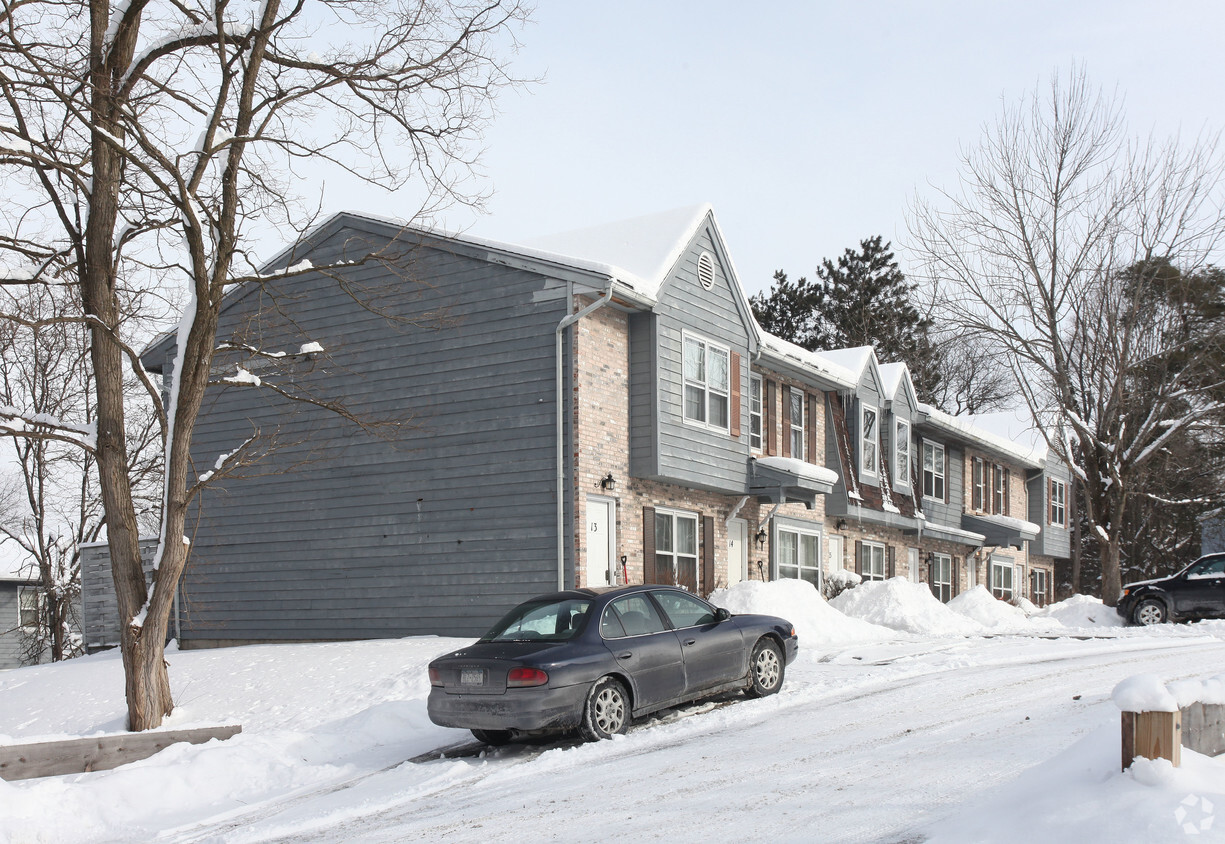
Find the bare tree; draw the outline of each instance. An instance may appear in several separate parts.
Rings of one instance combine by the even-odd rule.
[[[64,285],[80,304],[75,319],[88,330],[95,425],[37,416],[25,408],[7,408],[0,417],[0,431],[75,444],[96,461],[119,611],[130,729],[154,728],[174,708],[163,651],[173,597],[188,557],[185,516],[198,484],[191,479],[191,434],[210,378],[222,297],[236,285],[257,285],[311,271],[302,265],[263,275],[253,257],[262,227],[302,232],[313,222],[294,196],[295,167],[332,167],[382,187],[419,184],[422,211],[455,201],[478,201],[468,186],[474,146],[499,88],[511,83],[500,60],[524,14],[518,3],[406,0],[195,0],[168,2],[132,0],[5,0],[0,25],[0,167],[20,189],[8,193],[0,249],[7,255],[5,284]],[[160,536],[151,588],[142,573],[127,427],[125,379],[138,378],[159,415],[165,454]],[[184,289],[188,304],[176,330],[176,354],[164,406],[160,387],[139,366],[139,343],[125,327],[125,314],[166,287]],[[216,469],[223,472],[234,457],[221,455]]]
[[[932,344],[940,377],[934,397],[935,406],[954,415],[983,413],[1007,409],[1015,400],[1015,388],[1008,365],[991,339],[966,332],[956,327],[949,327],[943,317],[932,320],[943,327],[933,331]]]
[[[1005,353],[1020,395],[1046,430],[1051,450],[1072,467],[1083,489],[1087,521],[1099,544],[1102,599],[1113,605],[1119,593],[1123,514],[1143,469],[1171,438],[1210,419],[1217,407],[1209,381],[1203,378],[1207,345],[1189,336],[1179,308],[1145,294],[1165,264],[1191,274],[1203,268],[1219,246],[1225,227],[1221,203],[1222,165],[1214,138],[1191,144],[1129,140],[1118,102],[1093,88],[1079,69],[1009,106],[976,147],[963,155],[960,187],[942,193],[938,204],[916,201],[909,221],[913,245],[930,278],[946,293],[960,329],[992,340]]]

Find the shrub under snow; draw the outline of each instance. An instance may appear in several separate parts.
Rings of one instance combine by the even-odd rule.
[[[801,650],[819,650],[826,646],[881,641],[896,638],[893,631],[846,616],[832,607],[809,582],[792,579],[783,579],[769,582],[745,581],[728,588],[716,590],[710,597],[711,602],[738,614],[762,614],[778,616],[791,622],[796,628]]]
[[[1003,628],[1014,629],[1026,626],[1027,614],[1021,609],[994,597],[985,587],[980,584],[952,598],[947,605],[949,609],[966,617],[989,629],[998,629]]]
[[[1040,618],[1050,618],[1070,628],[1115,627],[1125,626],[1125,622],[1117,613],[1114,608],[1105,606],[1099,598],[1080,594],[1076,594],[1063,601],[1040,610],[1035,617]]]
[[[895,577],[885,581],[866,582],[840,595],[831,602],[831,606],[849,616],[896,630],[919,634],[936,635],[964,635],[982,632],[982,627],[972,620],[952,611],[935,597],[927,586],[910,582],[905,577]]]

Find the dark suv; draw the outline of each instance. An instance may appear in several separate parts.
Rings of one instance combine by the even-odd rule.
[[[1119,615],[1129,622],[1141,625],[1157,624],[1170,620],[1178,621],[1211,618],[1225,618],[1225,554],[1213,554],[1202,557],[1177,574],[1165,578],[1138,582],[1124,587],[1116,608]]]

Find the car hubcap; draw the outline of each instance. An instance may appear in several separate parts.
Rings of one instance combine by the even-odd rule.
[[[1150,625],[1160,623],[1162,619],[1162,614],[1160,608],[1152,605],[1146,605],[1139,610],[1138,615],[1139,622],[1143,625]]]
[[[773,688],[779,680],[779,660],[774,650],[770,648],[765,648],[759,653],[755,667],[757,680],[760,686],[767,689]]]
[[[623,698],[615,688],[607,688],[600,691],[595,702],[595,723],[601,731],[610,734],[619,732],[626,716]]]

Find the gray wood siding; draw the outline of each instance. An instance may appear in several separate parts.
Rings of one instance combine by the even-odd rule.
[[[1065,510],[1068,520],[1073,516],[1072,501],[1073,497],[1070,471],[1064,465],[1052,460],[1043,473],[1027,481],[1028,505],[1028,520],[1042,527],[1038,539],[1030,543],[1030,553],[1068,559],[1071,555],[1071,532],[1069,528],[1054,526],[1049,523],[1049,481],[1052,477],[1065,483],[1066,487]]]
[[[91,543],[81,546],[81,620],[86,649],[91,650],[118,645],[120,637],[118,612],[108,549],[105,543]],[[157,548],[157,539],[141,538],[140,543],[142,561],[147,583],[151,582],[153,556]],[[173,618],[170,632],[173,633]]]
[[[921,505],[924,513],[930,523],[961,529],[961,517],[963,512],[964,478],[963,470],[964,450],[961,446],[943,441],[935,437],[929,437],[929,441],[944,445],[946,458],[946,485],[948,489],[948,502],[940,502],[927,498],[921,498]],[[916,447],[921,449],[923,436],[916,436]],[[922,479],[921,470],[922,455],[920,450],[920,484]]]
[[[396,319],[364,309],[322,274],[302,277],[278,297],[278,312],[261,308],[269,294],[246,295],[223,314],[223,333],[253,331],[265,347],[295,350],[304,342],[318,341],[327,357],[295,365],[298,377],[320,396],[338,398],[363,419],[404,417],[399,436],[390,442],[317,407],[287,402],[268,390],[232,387],[211,391],[195,431],[193,454],[202,472],[256,430],[279,440],[282,447],[242,477],[218,479],[200,498],[191,559],[182,587],[183,640],[340,639],[424,634],[475,635],[484,632],[511,604],[556,587],[554,327],[565,314],[565,297],[533,303],[533,293],[545,289],[545,277],[443,249],[423,248],[405,256],[402,277],[379,266],[354,267],[345,277]],[[380,231],[336,230],[311,255],[316,265]]]
[[[735,495],[747,490],[749,445],[747,402],[749,384],[748,333],[736,292],[729,281],[726,258],[716,246],[708,225],[701,228],[661,290],[657,307],[657,380],[658,480]],[[686,331],[729,348],[731,352],[741,355],[741,437],[683,422],[683,336]],[[706,291],[697,280],[697,260],[704,250],[715,258],[716,271],[712,290]]]
[[[0,669],[19,668],[22,664],[21,630],[19,624],[18,584],[14,582],[0,582]]]

